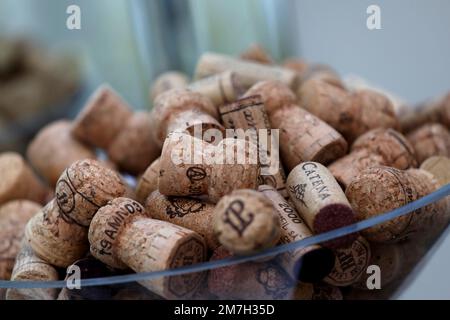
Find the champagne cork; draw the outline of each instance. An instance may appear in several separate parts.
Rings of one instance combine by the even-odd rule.
[[[11,278],[11,281],[55,281],[59,280],[58,273],[56,269],[45,261],[38,257],[24,239],[21,244],[21,248],[17,256]],[[6,300],[55,300],[58,293],[58,288],[33,288],[27,289],[11,288],[6,290]]]
[[[430,123],[424,125],[408,134],[407,138],[411,144],[414,148],[418,162],[421,163],[431,156],[443,156],[450,157],[450,133],[448,129],[442,125],[437,123]]]
[[[272,128],[280,129],[280,139],[283,143],[280,144],[280,150],[283,162],[288,171],[292,170],[297,164],[306,161],[313,161],[326,164],[344,155],[347,151],[348,144],[339,133],[327,124],[305,110],[290,101],[295,101],[295,95],[287,88],[280,83],[274,82],[261,82],[252,87],[245,95],[247,97],[253,95],[261,95],[265,105],[270,121]]]
[[[289,192],[290,198],[294,203],[296,208],[314,234],[325,232],[355,223],[355,215],[344,193],[339,185],[328,169],[319,163],[311,162],[306,162],[298,165],[291,171],[287,179],[287,187]],[[356,234],[351,234],[331,241],[327,244],[333,247],[344,247],[350,245],[356,238]]]
[[[396,208],[403,206],[424,196],[429,193],[432,188],[429,181],[408,172],[389,167],[374,167],[365,170],[353,180],[346,190],[346,194],[352,206],[356,213],[356,218],[360,221],[388,212]],[[397,242],[410,237],[414,235],[431,215],[435,213],[435,205],[431,204],[406,215],[404,215],[361,231],[364,237],[373,242]]]
[[[331,67],[327,65],[314,63],[314,64],[309,64],[302,77],[302,83],[303,83],[311,79],[322,81],[340,88],[345,89],[345,86],[336,71],[331,68]],[[300,85],[298,88],[300,89]]]
[[[28,165],[21,155],[11,152],[0,153],[0,205],[11,200],[20,199],[26,199],[37,202],[43,203],[48,195],[49,191],[41,182]]]
[[[232,193],[224,197],[218,202],[214,211],[213,225],[215,234],[220,243],[229,251],[236,254],[247,254],[255,252],[274,246],[278,241],[280,237],[280,223],[274,207],[271,201],[262,194],[254,190],[244,189],[232,191]]]
[[[22,238],[23,238],[25,225],[31,217],[41,209],[41,206],[37,203],[27,200],[14,200],[2,205],[0,208],[0,224],[1,228],[0,239],[0,280],[9,280],[16,256],[19,252]]]
[[[161,194],[156,190],[150,194],[145,203],[145,209],[152,218],[169,222],[196,232],[204,238],[209,249],[213,250],[219,246],[219,243],[214,234],[213,225],[213,221],[214,205],[202,200],[186,197],[179,197],[165,196]]]
[[[96,156],[94,150],[79,142],[70,134],[71,126],[71,122],[65,120],[61,120],[49,124],[42,129],[40,131],[28,146],[27,153],[27,157],[33,167],[51,186],[55,186],[58,179],[62,172],[75,161],[86,159],[95,159]]]
[[[159,75],[154,81],[151,87],[150,92],[150,97],[151,101],[154,101],[158,95],[171,89],[181,89],[185,87],[189,84],[189,80],[187,76],[183,73],[176,71],[168,71]]]
[[[219,109],[222,120],[226,129],[242,129],[246,132],[250,131],[250,138],[258,147],[258,155],[261,168],[261,174],[259,177],[259,184],[269,184],[273,186],[285,197],[287,197],[287,192],[285,186],[285,173],[280,162],[279,153],[279,141],[273,139],[269,121],[261,95],[245,97],[231,104],[223,106]]]
[[[187,130],[190,134],[194,134],[195,127],[200,127],[202,133],[209,129],[216,129],[223,132],[223,128],[217,120],[218,116],[216,108],[210,100],[199,93],[190,91],[186,89],[171,89],[158,96],[154,103],[154,107],[151,114],[154,126],[153,130],[154,138],[158,145],[162,146],[166,137],[170,132]]]
[[[129,119],[124,126],[122,130],[111,143],[108,149],[108,155],[111,160],[118,165],[119,168],[134,175],[141,173],[159,156],[160,149],[153,140],[152,135],[152,130],[150,115],[148,112],[135,112]]]
[[[366,169],[375,166],[388,166],[400,169],[402,170],[417,166],[416,155],[413,147],[403,135],[392,129],[388,129],[379,128],[370,131],[359,137],[352,146],[351,153],[344,157],[337,160],[329,166],[329,169],[345,190],[353,179]]]
[[[60,211],[56,200],[52,200],[41,210],[31,218],[28,222],[25,230],[25,234],[28,242],[37,256],[55,266],[64,268],[70,265],[77,260],[81,259],[85,255],[88,250],[87,232],[87,228],[78,224]]]
[[[343,286],[348,286],[358,281],[366,271],[370,261],[371,256],[370,245],[364,238],[360,236],[354,241],[350,247],[337,249],[335,251],[336,257],[335,264],[333,269],[324,280],[328,284],[340,287]]]
[[[247,60],[255,62],[262,64],[266,64],[270,65],[275,63],[273,59],[260,44],[256,43],[253,43],[248,46],[248,48],[241,53],[240,56],[241,59]]]
[[[81,226],[88,227],[93,216],[99,208],[103,206],[109,201],[125,194],[126,190],[125,184],[117,173],[103,166],[97,160],[82,160],[74,163],[68,168],[64,172],[58,181],[56,188],[56,200],[62,214]]]
[[[160,168],[160,158],[156,158],[139,179],[135,192],[136,196],[136,200],[143,204],[147,198],[153,191],[158,190],[158,179]]]
[[[207,52],[202,55],[198,61],[195,73],[195,78],[200,79],[208,76],[226,71],[231,71],[236,73],[241,81],[242,86],[245,88],[249,88],[256,83],[260,81],[271,80],[279,81],[292,88],[296,88],[299,81],[299,76],[293,71],[285,68],[274,66],[270,66],[240,59],[229,56],[211,52]]]
[[[444,186],[450,183],[450,158],[441,156],[433,156],[424,161],[421,165],[420,168],[429,172],[434,176],[441,186]]]
[[[106,85],[102,85],[94,92],[82,110],[74,121],[72,129],[72,133],[76,138],[85,143],[103,149],[107,149],[122,129],[124,125],[132,115],[131,109],[127,104],[113,89]]]
[[[197,92],[210,99],[213,104],[217,107],[225,104],[230,103],[238,99],[244,92],[244,91],[240,83],[239,78],[235,72],[226,71],[221,73],[204,78],[196,81],[190,84],[187,88],[192,91]]]
[[[173,134],[167,138],[163,148],[160,163],[160,171],[158,183],[160,193],[169,196],[194,196],[207,195],[210,202],[217,203],[220,198],[236,189],[256,189],[259,172],[259,168],[256,157],[256,146],[241,139],[228,138],[221,141],[217,147],[185,134]],[[224,164],[221,160],[226,160]],[[217,165],[217,161],[222,162]]]
[[[148,218],[145,209],[138,202],[125,198],[116,198],[107,205],[101,208],[94,217],[89,229],[89,239],[92,255],[109,266],[120,269],[128,267],[137,272],[148,272],[179,268],[183,266],[195,264],[205,261],[206,257],[206,246],[202,237],[193,231],[166,222]],[[186,275],[170,277],[162,277],[154,279],[141,281],[140,284],[159,295],[167,299],[182,298],[188,297],[194,293],[203,278],[203,273],[192,273]]]
[[[292,279],[294,279],[305,282],[316,282],[322,279],[329,274],[333,267],[335,259],[334,253],[328,248],[317,245],[313,245],[303,248],[295,249],[280,255],[277,259],[280,265]],[[266,185],[262,185],[257,189],[261,192],[271,201],[278,215],[280,222],[280,244],[286,244],[302,240],[313,235],[304,221],[297,212],[273,187]]]

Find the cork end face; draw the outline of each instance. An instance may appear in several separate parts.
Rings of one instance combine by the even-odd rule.
[[[255,84],[245,93],[244,97],[248,97],[257,95],[261,96],[265,106],[266,111],[269,116],[274,112],[282,107],[286,105],[296,104],[297,100],[296,96],[288,86],[280,82],[276,81],[263,81]]]
[[[311,161],[320,163],[324,165],[328,165],[335,160],[340,158],[346,155],[348,149],[348,145],[345,139],[341,135],[336,132],[335,133],[331,132],[329,135],[330,142],[328,144],[324,144],[314,156],[309,160]]]
[[[302,282],[313,283],[317,282],[321,280],[327,276],[333,268],[335,261],[335,256],[332,250],[325,247],[321,247],[316,249],[311,250],[306,253],[295,263],[294,270],[294,274],[297,275],[297,280]]]
[[[182,88],[186,87],[189,83],[188,77],[184,74],[180,72],[176,71],[169,71],[161,74],[155,79],[151,88],[150,89],[150,96],[152,102],[157,98],[157,96],[168,90],[176,88]]]
[[[18,187],[18,183],[19,184],[23,182],[19,180],[23,171],[25,170],[25,163],[23,159],[19,154],[12,152],[5,152],[0,155],[0,177],[1,175],[0,183],[0,204],[8,200],[12,196],[15,191],[14,189]],[[25,183],[27,181],[22,181]]]

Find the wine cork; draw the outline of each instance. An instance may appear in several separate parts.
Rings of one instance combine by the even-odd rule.
[[[154,139],[160,147],[162,146],[166,137],[170,132],[177,131],[186,131],[193,135],[196,127],[200,128],[202,133],[209,129],[215,129],[223,132],[223,128],[217,120],[218,116],[216,108],[209,98],[205,97],[199,93],[184,89],[173,89],[165,92],[158,96],[154,103],[154,107],[151,114],[154,127],[153,129]]]
[[[187,76],[183,73],[176,71],[168,71],[159,75],[154,81],[150,89],[150,97],[151,101],[154,101],[158,95],[171,89],[180,89],[185,87],[189,84],[189,80]]]
[[[430,123],[424,125],[408,134],[407,138],[411,144],[414,148],[418,162],[421,163],[431,156],[443,156],[450,157],[450,133],[448,129],[442,125],[437,123]]]
[[[207,195],[211,202],[216,203],[223,196],[237,189],[256,189],[259,172],[259,168],[256,157],[256,146],[241,139],[228,138],[221,141],[217,147],[185,134],[173,134],[167,138],[163,148],[160,163],[160,171],[158,183],[160,193],[169,196],[194,196]]]
[[[145,203],[145,209],[152,218],[169,222],[196,232],[204,238],[209,249],[213,250],[219,246],[219,242],[214,234],[213,225],[213,221],[214,205],[202,200],[186,197],[179,197],[165,196],[161,194],[156,190],[150,194]]]
[[[308,283],[299,283],[296,288],[294,292],[294,296],[295,300],[343,300],[343,296],[342,293],[338,287],[333,286],[320,282],[312,284]]]
[[[306,161],[313,161],[327,164],[347,153],[348,144],[339,133],[327,124],[312,114],[301,108],[294,103],[290,104],[291,101],[295,101],[295,95],[287,88],[280,83],[274,82],[263,82],[255,85],[244,95],[247,97],[253,95],[261,95],[266,107],[272,128],[280,129],[280,139],[283,143],[280,144],[280,150],[283,162],[288,171],[292,170],[297,164]]]
[[[303,83],[311,79],[322,81],[340,88],[345,89],[345,85],[340,78],[337,72],[327,65],[315,63],[309,65],[305,71],[301,79]],[[297,88],[300,89],[301,85]]]
[[[0,225],[2,229],[0,236],[0,280],[9,280],[16,256],[19,252],[22,238],[23,238],[25,225],[31,217],[41,209],[41,205],[37,203],[27,200],[15,200],[3,204],[0,208]]]
[[[107,149],[122,129],[124,125],[132,115],[131,109],[127,104],[113,89],[106,85],[102,85],[94,92],[86,104],[73,123],[72,132],[75,137],[85,143],[103,149]]]
[[[270,65],[275,63],[273,59],[260,44],[256,43],[252,43],[240,54],[240,58],[242,59],[251,61],[256,62],[262,64],[266,64]]]
[[[424,161],[421,165],[420,168],[429,172],[434,176],[441,186],[444,186],[450,183],[450,158],[441,156],[433,156]]]
[[[313,245],[303,248],[295,249],[280,255],[277,260],[280,265],[289,275],[293,279],[305,282],[316,282],[323,279],[332,269],[334,265],[335,259],[334,253],[328,248],[317,245]],[[304,221],[297,212],[273,187],[266,185],[261,185],[257,190],[261,192],[271,201],[278,215],[280,222],[280,244],[286,244],[302,240],[313,235]]]
[[[299,81],[298,75],[293,71],[285,68],[274,66],[270,66],[244,60],[225,55],[209,52],[202,54],[198,62],[195,73],[195,78],[200,79],[208,76],[226,71],[231,71],[236,73],[241,81],[242,86],[245,88],[249,88],[256,83],[260,81],[271,80],[279,81],[292,88],[296,88]]]
[[[240,99],[234,103],[223,106],[219,109],[222,120],[226,129],[241,129],[246,130],[244,134],[248,133],[250,138],[258,147],[258,154],[261,170],[261,174],[259,177],[259,184],[269,184],[273,186],[285,197],[287,197],[287,193],[285,185],[285,174],[280,161],[279,154],[279,141],[273,138],[267,113],[261,96],[257,95]]]
[[[160,149],[153,140],[152,135],[153,129],[151,125],[150,114],[147,112],[135,112],[129,119],[124,126],[122,130],[111,143],[108,149],[108,155],[111,160],[118,165],[119,168],[134,175],[141,173],[159,156]]]
[[[158,179],[160,168],[160,158],[156,158],[139,179],[136,189],[135,188],[136,200],[143,204],[147,198],[153,191],[158,190]]]
[[[329,231],[335,229],[351,224],[355,222],[355,215],[344,193],[339,185],[328,169],[319,163],[311,162],[305,162],[295,167],[290,173],[287,179],[287,186],[290,198],[294,203],[296,208],[310,229],[316,234]],[[356,239],[356,234],[352,234],[331,241],[327,244],[334,247],[348,246]]]
[[[27,157],[33,167],[51,186],[55,186],[58,179],[62,172],[75,161],[86,159],[95,159],[95,154],[94,150],[79,142],[70,134],[71,126],[71,122],[65,120],[61,120],[52,123],[42,128],[29,145],[27,151]]]
[[[299,74],[301,79],[303,78],[308,68],[308,65],[306,61],[302,59],[294,57],[290,57],[290,58],[285,59],[282,64],[283,67],[294,71],[298,73]]]
[[[37,256],[29,245],[25,239],[21,244],[21,248],[17,256],[11,278],[11,281],[56,281],[59,279],[57,270],[51,265]],[[27,289],[11,288],[6,291],[6,300],[55,300],[58,293],[58,288],[33,288]]]
[[[49,191],[36,176],[21,155],[11,152],[0,153],[0,205],[11,200],[20,199],[26,199],[40,203],[44,203]]]
[[[226,71],[221,73],[204,78],[196,81],[186,87],[192,91],[197,92],[209,98],[213,104],[217,107],[225,104],[230,103],[238,99],[244,92],[244,91],[240,83],[239,78],[235,72]]]
[[[271,201],[262,194],[254,190],[244,189],[234,191],[230,194],[224,197],[218,202],[214,211],[213,225],[215,234],[220,243],[229,251],[236,254],[247,254],[255,252],[274,246],[278,241],[280,237],[280,223],[274,207]]]
[[[336,258],[333,270],[325,277],[324,282],[336,286],[348,286],[358,281],[366,271],[370,261],[371,256],[370,245],[364,238],[360,236],[354,241],[350,247],[337,249],[335,250]]]
[[[351,182],[346,191],[347,196],[356,213],[356,218],[360,221],[388,212],[396,208],[403,206],[424,196],[430,192],[433,188],[430,184],[431,182],[408,172],[389,167],[374,167],[365,170]],[[386,222],[374,226],[361,231],[364,237],[373,242],[397,242],[410,237],[414,235],[420,228],[436,211],[434,204],[420,208],[409,214],[395,218]]]
[[[52,200],[41,210],[30,219],[26,225],[25,234],[29,244],[38,257],[57,267],[66,267],[72,264],[73,262],[82,258],[88,250],[87,233],[87,228],[76,223],[60,211],[56,200]]]
[[[68,168],[64,172],[58,181],[56,188],[56,200],[62,214],[82,226],[88,227],[93,216],[99,208],[105,205],[108,201],[121,196],[125,194],[126,190],[125,184],[117,173],[103,166],[97,160],[82,160],[74,163]]]
[[[125,198],[116,198],[107,205],[101,208],[94,217],[89,229],[89,241],[91,245],[91,252],[93,256],[111,267],[122,269],[128,267],[137,272],[150,272],[176,268],[202,262],[206,259],[206,246],[202,237],[193,231],[169,223],[148,218],[145,210],[138,202]],[[159,295],[167,299],[190,297],[203,279],[204,273],[191,273],[180,276],[170,277],[162,277],[154,279],[141,281],[140,284]]]
[[[379,128],[370,131],[359,137],[352,146],[351,153],[344,157],[337,160],[329,166],[329,169],[345,190],[354,178],[360,174],[365,169],[376,166],[388,166],[403,170],[417,166],[416,155],[413,147],[403,135],[392,129],[388,129]]]

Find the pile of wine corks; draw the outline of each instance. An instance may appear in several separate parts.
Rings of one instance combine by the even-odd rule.
[[[97,89],[74,120],[60,120],[44,127],[28,147],[27,160],[16,154],[8,153],[0,155],[0,219],[2,243],[8,244],[0,253],[0,277],[20,281],[64,280],[66,268],[76,265],[82,268],[82,279],[130,273],[155,272],[264,252],[279,245],[288,245],[380,215],[424,197],[450,182],[450,135],[445,123],[428,122],[442,119],[428,116],[413,132],[406,132],[388,97],[374,90],[349,90],[332,68],[291,58],[279,65],[259,46],[253,45],[238,58],[215,53],[205,53],[199,59],[193,82],[184,73],[173,71],[160,75],[149,92],[154,106],[151,112],[135,112],[111,87],[104,85]],[[408,273],[449,220],[449,201],[444,199],[408,214],[364,230],[293,248],[281,254],[264,255],[243,263],[180,275],[144,279],[125,290],[112,286],[75,291],[68,289],[8,289],[6,297],[12,299],[124,299],[147,298],[172,299],[339,299],[378,296],[368,288],[370,265],[380,265],[382,289],[394,286]],[[130,185],[125,182],[124,173],[137,183]],[[449,104],[440,103],[437,109],[444,108]]]

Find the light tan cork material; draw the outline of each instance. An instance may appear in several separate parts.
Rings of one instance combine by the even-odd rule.
[[[207,248],[202,237],[193,231],[170,223],[149,218],[143,206],[137,202],[126,198],[116,198],[100,209],[93,219],[89,229],[89,239],[92,255],[109,266],[121,269],[129,267],[136,272],[148,272],[172,269],[205,261]],[[167,299],[186,298],[193,294],[205,276],[203,273],[192,273],[187,275],[171,277],[163,277],[139,282],[151,291]]]
[[[22,238],[23,238],[25,226],[29,219],[42,208],[40,204],[27,200],[13,200],[0,206],[0,225],[2,229],[0,235],[0,279],[9,281],[16,256],[19,252]]]
[[[343,156],[347,151],[348,146],[346,141],[337,131],[317,117],[296,105],[296,97],[289,89],[281,83],[272,81],[267,81],[256,84],[246,92],[245,96],[261,95],[267,111],[272,129],[279,129],[280,139],[280,152],[286,169],[289,171],[298,164],[305,161],[313,161],[327,164]]]
[[[44,260],[43,260],[36,255],[26,241],[25,239],[21,244],[21,248],[17,256],[11,278],[11,281],[58,281],[58,272],[54,267]],[[58,293],[58,288],[37,288],[29,289],[9,288],[6,293],[6,300],[55,300]]]
[[[335,250],[336,258],[333,270],[325,277],[324,282],[336,286],[348,286],[359,281],[360,278],[365,274],[371,258],[370,244],[361,236],[354,241],[350,247],[338,249]]]
[[[46,179],[51,186],[55,186],[58,179],[62,172],[75,161],[86,159],[95,159],[96,155],[93,149],[78,141],[74,138],[70,132],[72,125],[70,121],[64,120],[53,122],[41,129],[29,145],[27,151],[27,157],[33,168],[37,171],[39,175]]]
[[[319,80],[344,89],[345,85],[336,71],[331,67],[324,64],[314,63],[309,65],[305,73],[302,78],[302,83],[303,83],[311,79]],[[299,88],[300,90],[300,85]]]
[[[367,169],[360,173],[351,183],[346,190],[346,194],[352,206],[356,213],[356,217],[360,221],[388,212],[394,209],[405,205],[422,197],[431,192],[435,188],[431,180],[415,174],[390,167],[386,167],[380,166]],[[361,231],[364,237],[373,242],[397,242],[413,236],[426,225],[428,220],[433,219],[432,215],[437,212],[436,204],[432,204],[419,209],[412,213],[396,218]]]
[[[299,213],[313,233],[317,234],[339,228],[351,224],[355,222],[355,215],[350,204],[338,183],[325,166],[315,162],[306,162],[300,164],[293,169],[288,176],[287,181],[287,186],[290,197]],[[356,233],[330,241],[326,244],[333,247],[345,247],[350,245],[357,238]]]
[[[223,127],[218,121],[218,113],[216,108],[210,99],[196,92],[191,91],[187,89],[171,89],[159,95],[154,102],[154,106],[151,113],[153,124],[153,135],[154,139],[159,146],[162,146],[167,135],[174,131],[186,131],[194,135],[194,129],[199,128],[202,134],[209,129],[215,129],[223,132]]]
[[[135,112],[124,125],[122,130],[111,143],[107,151],[109,158],[123,171],[136,175],[141,173],[160,155],[160,148],[154,141],[152,135],[153,129],[151,125],[151,121],[149,112],[142,112]]]
[[[403,170],[417,166],[416,154],[413,147],[402,134],[392,129],[379,128],[370,131],[362,135],[353,143],[350,154],[342,158],[337,160],[329,166],[329,169],[341,185],[346,188],[359,173],[365,169],[375,166],[388,166]]]
[[[42,259],[55,266],[62,267],[66,267],[70,265],[75,261],[83,257],[88,250],[87,232],[87,228],[78,224],[69,218],[60,211],[58,206],[56,200],[52,200],[41,210],[30,219],[26,225],[25,234],[27,241],[37,255]]]
[[[240,58],[242,59],[251,61],[263,64],[267,64],[269,65],[274,64],[274,60],[273,59],[270,55],[260,44],[256,43],[252,43],[242,52],[240,54]]]
[[[429,172],[434,176],[441,186],[444,186],[450,183],[450,158],[442,156],[433,156],[424,161],[421,165],[420,168]]]
[[[136,196],[136,200],[143,204],[144,204],[147,198],[153,191],[158,190],[158,180],[160,168],[160,158],[158,158],[152,162],[152,163],[145,171],[139,179],[135,191]]]
[[[276,245],[280,238],[280,223],[274,207],[271,201],[261,193],[254,190],[246,189],[242,189],[234,191],[220,200],[215,207],[213,221],[215,235],[221,244],[229,251],[236,254],[247,254],[259,251]]]
[[[202,200],[188,197],[181,197],[165,196],[161,194],[156,190],[150,194],[145,202],[145,208],[149,216],[152,218],[169,222],[196,232],[204,238],[209,249],[213,250],[219,246],[219,243],[214,233],[213,224],[214,205]]]
[[[176,71],[169,71],[161,74],[154,80],[152,85],[150,89],[150,97],[151,101],[154,101],[158,95],[171,89],[177,89],[185,88],[189,83],[189,78],[183,73]]]
[[[73,135],[78,139],[83,142],[96,147],[107,150],[111,143],[123,128],[124,124],[132,115],[131,109],[128,105],[112,88],[107,85],[102,85],[94,92],[87,102],[83,109],[78,115],[74,121],[72,129]]]
[[[93,216],[99,208],[103,206],[109,201],[115,198],[122,196],[126,193],[126,187],[123,181],[117,173],[110,169],[105,167],[95,160],[82,160],[74,163],[68,168],[64,172],[58,181],[56,188],[56,200],[62,214],[82,226],[88,227]]]
[[[40,203],[44,203],[50,191],[38,178],[20,154],[11,152],[0,153],[0,205],[11,200],[22,199],[26,199]]]
[[[264,103],[260,95],[256,95],[240,99],[233,103],[220,107],[219,111],[225,128],[230,129],[242,129],[243,136],[240,138],[249,137],[254,144],[258,146],[258,157],[261,168],[261,174],[259,177],[259,184],[269,184],[273,186],[285,197],[287,197],[287,193],[285,185],[286,178],[279,154],[279,143],[278,139],[273,137],[268,116],[265,110]]]
[[[283,67],[294,71],[298,73],[301,79],[302,79],[308,68],[308,63],[304,60],[300,58],[292,57],[288,57],[290,58],[285,59],[282,64]]]
[[[199,79],[226,71],[231,71],[236,73],[241,81],[243,87],[247,89],[258,82],[268,80],[275,80],[283,83],[292,88],[296,88],[299,81],[299,77],[296,72],[288,69],[276,66],[266,65],[216,53],[206,52],[200,58],[197,65],[194,78]]]
[[[196,81],[186,87],[192,91],[197,92],[209,98],[216,107],[232,102],[238,99],[244,92],[244,90],[236,73],[230,71],[226,71],[221,73],[204,78]]]
[[[448,129],[442,125],[437,123],[428,123],[413,131],[407,135],[407,138],[411,144],[414,148],[418,162],[421,163],[431,156],[443,156],[450,157],[450,133]]]
[[[316,282],[321,280],[330,273],[334,265],[335,259],[334,253],[328,248],[317,245],[312,245],[303,248],[292,250],[278,256],[277,261],[280,265],[289,275],[293,279],[305,282]],[[313,235],[311,231],[295,209],[272,186],[266,185],[261,185],[257,190],[261,192],[271,201],[278,215],[280,223],[280,244],[286,244],[302,240]]]

